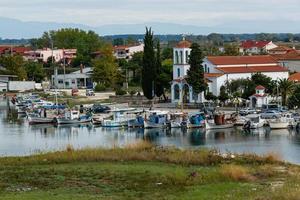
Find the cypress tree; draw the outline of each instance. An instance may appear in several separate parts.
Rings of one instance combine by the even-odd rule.
[[[207,86],[207,85],[205,82],[203,66],[202,67],[203,58],[204,58],[201,50],[198,44],[197,43],[193,43],[191,46],[191,53],[189,57],[189,60],[190,68],[187,73],[187,77],[186,80],[189,85],[192,86],[194,94],[198,94],[206,90]]]
[[[147,99],[153,99],[153,98],[155,94],[154,90],[156,78],[156,70],[155,53],[153,43],[153,32],[151,31],[151,27],[149,30],[146,26],[146,32],[144,40],[144,50],[143,59],[142,78],[142,87],[144,95]]]
[[[162,96],[164,92],[164,88],[161,80],[162,71],[161,54],[160,43],[158,39],[156,49],[156,82],[155,93],[157,97],[158,97]]]

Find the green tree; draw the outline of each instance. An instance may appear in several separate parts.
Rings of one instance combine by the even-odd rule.
[[[291,81],[285,78],[284,79],[280,79],[278,82],[278,87],[281,94],[282,101],[282,105],[285,106],[286,106],[287,99],[288,95],[292,94],[292,93],[294,89],[294,82]]]
[[[27,73],[28,80],[38,82],[42,82],[46,75],[42,64],[41,63],[31,62],[26,62],[25,67],[25,69]]]
[[[157,41],[156,50],[156,61],[155,59],[156,63],[155,61],[156,67],[156,72],[155,89],[155,93],[157,97],[161,97],[163,95],[164,91],[164,89],[161,78],[163,77],[159,76],[162,74],[162,69],[161,56],[160,43],[161,42]]]
[[[155,57],[155,53],[153,43],[153,32],[151,31],[151,27],[150,29],[146,28],[146,32],[144,40],[144,49],[143,60],[142,79],[142,87],[144,95],[147,99],[153,99],[154,95],[154,89],[156,77]]]
[[[167,47],[163,49],[162,52],[162,56],[161,54],[162,60],[170,59],[173,59],[173,49],[169,47]]]
[[[300,85],[296,85],[294,89],[294,92],[289,96],[288,101],[288,107],[291,109],[295,108],[299,108],[300,106]]]
[[[220,94],[218,98],[221,102],[225,103],[225,101],[229,99],[229,96],[226,90],[226,87],[225,86],[221,86],[220,89]]]
[[[224,47],[224,55],[229,56],[238,56],[240,54],[239,51],[239,46],[235,44],[225,44]]]
[[[198,44],[197,43],[193,43],[191,46],[191,53],[189,57],[189,60],[190,68],[187,72],[187,77],[186,79],[188,84],[193,87],[193,92],[196,94],[198,94],[206,90],[207,86],[204,76],[204,70],[202,65],[203,55],[201,50]]]
[[[112,54],[112,47],[108,45],[106,45],[106,46],[102,48],[101,53],[102,54],[101,58],[99,58],[92,60],[93,72],[93,80],[99,84],[103,85],[107,87],[114,87],[115,82],[118,75],[117,66],[116,60]]]
[[[6,73],[9,74],[18,76],[18,80],[26,80],[27,78],[27,74],[25,68],[25,62],[22,56],[17,55],[15,56],[6,56],[0,57],[0,65],[5,68]]]

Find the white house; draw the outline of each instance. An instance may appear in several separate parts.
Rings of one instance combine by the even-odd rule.
[[[204,59],[203,65],[205,73],[206,78],[212,82],[209,85],[209,91],[213,93],[214,95],[219,96],[220,92],[220,88],[227,82],[241,78],[251,78],[252,75],[256,73],[261,73],[273,79],[271,80],[276,80],[289,77],[289,71],[284,67],[278,64],[277,60],[272,57],[268,55],[264,55],[260,56],[209,56]]]
[[[239,50],[241,54],[255,54],[266,53],[271,49],[273,49],[277,47],[278,46],[271,41],[260,41],[246,40],[241,43],[240,48]]]
[[[254,94],[248,98],[250,98],[250,107],[255,108],[260,108],[265,104],[269,104],[269,101],[271,97],[266,93],[265,92],[265,87],[264,87],[260,85],[255,88],[255,94]]]
[[[133,45],[129,46],[125,45],[115,46],[114,49],[114,56],[118,59],[127,59],[127,60],[132,58],[132,55],[138,52],[143,52],[144,48],[144,44],[136,44],[138,45]]]
[[[86,68],[82,68],[79,70],[69,74],[57,74],[57,70],[56,73],[56,75],[52,75],[52,83],[56,88],[61,89],[68,89],[87,88],[91,88],[93,87],[92,76],[93,71],[92,68],[88,67]]]

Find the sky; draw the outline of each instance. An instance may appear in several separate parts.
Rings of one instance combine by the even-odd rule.
[[[289,22],[293,23],[300,22],[300,0],[205,0],[0,0],[0,17],[7,17],[27,21],[55,22],[64,23],[78,23],[93,26],[97,26],[109,24],[132,24],[150,22],[160,22],[175,23],[202,26],[215,26],[220,24],[251,21],[264,22],[284,21],[284,23]]]
[[[157,23],[168,23],[193,26],[188,29],[185,33],[205,33],[209,32],[230,33],[247,33],[268,32],[287,33],[285,32],[300,33],[300,0],[0,0],[0,22],[2,17],[20,20],[23,22],[41,22],[45,23],[56,22],[54,23],[81,24],[90,27],[95,27],[96,30],[107,31],[102,34],[127,33],[126,25],[130,24],[132,25],[136,24],[143,25],[136,29],[127,25],[127,29],[137,32],[144,31],[144,24]],[[0,24],[0,32],[2,27],[2,37],[19,37],[26,36],[25,32],[21,33],[15,28],[21,25],[11,25],[14,29],[9,32],[10,27],[7,27],[13,22],[7,22],[6,25]],[[165,29],[164,33],[169,31],[172,33],[185,32],[185,27],[179,27],[178,30],[163,24],[158,29]],[[27,37],[40,34],[40,32],[30,33],[38,30],[28,30]],[[123,25],[124,32],[118,30],[120,26],[112,27],[102,25]],[[37,29],[42,29],[38,26],[33,26]],[[23,27],[29,27],[26,23]]]

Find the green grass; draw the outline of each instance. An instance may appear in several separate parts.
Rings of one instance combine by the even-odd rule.
[[[251,155],[238,156],[231,159],[221,157],[213,151],[201,150],[196,151],[156,148],[145,143],[120,149],[89,149],[74,151],[70,146],[66,152],[58,152],[19,158],[0,158],[0,199],[43,199],[47,200],[76,199],[191,199],[257,199],[299,199],[300,192],[300,170],[298,166],[288,165],[270,158]],[[273,185],[279,180],[283,183],[278,186]]]

